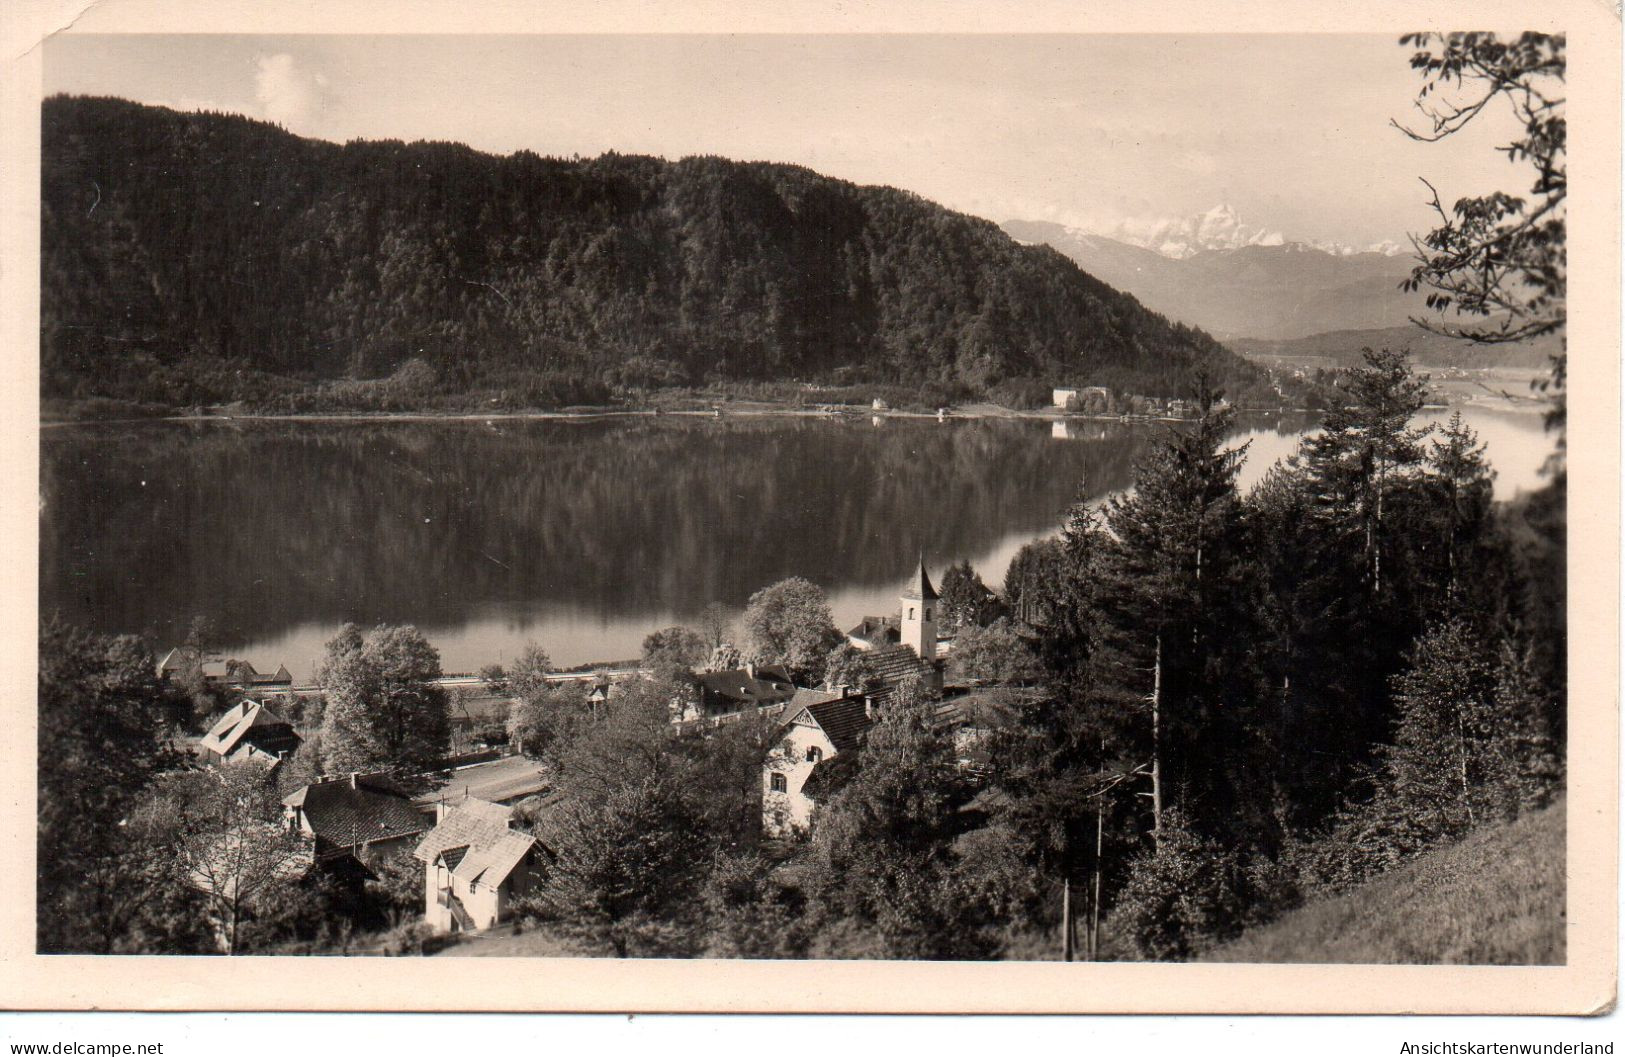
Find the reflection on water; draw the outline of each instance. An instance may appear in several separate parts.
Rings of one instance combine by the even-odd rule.
[[[1133,463],[1165,425],[1078,421],[1061,433],[1047,421],[887,419],[882,430],[863,420],[759,419],[161,424],[48,429],[42,444],[41,611],[106,631],[137,632],[167,645],[196,613],[214,617],[236,655],[310,675],[325,640],[340,621],[417,623],[440,647],[447,670],[471,670],[537,640],[562,665],[635,656],[648,630],[693,619],[713,600],[741,609],[751,592],[786,576],[803,575],[825,587],[841,624],[894,608],[896,587],[922,550],[936,573],[948,561],[969,557],[990,584],[999,586],[1010,557],[1025,541],[1052,531],[1083,481],[1094,498],[1126,486]],[[1531,486],[1546,449],[1532,416],[1480,423],[1501,476],[1499,490]],[[1250,423],[1239,438],[1252,441],[1244,484],[1294,448],[1303,418]],[[1500,439],[1519,456],[1503,464]]]

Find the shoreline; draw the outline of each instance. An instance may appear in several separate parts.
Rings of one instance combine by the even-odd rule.
[[[744,402],[714,409],[598,406],[552,410],[502,411],[260,412],[233,414],[174,414],[113,418],[40,418],[41,430],[67,427],[171,423],[296,422],[300,423],[586,421],[619,418],[795,418],[837,420],[861,419],[968,420],[1011,419],[1046,421],[1176,423],[1193,419],[1162,415],[1093,414],[1063,411],[1057,408],[1013,409],[985,402],[948,408],[945,413],[891,409],[879,411],[857,405],[844,405],[833,411],[786,404]],[[1519,414],[1545,413],[1547,401],[1513,394],[1487,396],[1475,394],[1463,400],[1424,406],[1428,411],[1477,409]],[[1311,415],[1325,411],[1306,408],[1234,408],[1238,416]]]
[[[544,420],[566,421],[620,418],[803,418],[833,420],[873,418],[935,420],[1019,419],[1040,421],[1161,422],[1193,421],[1182,417],[1065,412],[1055,407],[1019,410],[990,404],[963,405],[946,409],[945,413],[891,409],[880,411],[849,404],[833,412],[796,406],[760,404],[707,409],[620,408],[607,406],[575,409],[491,412],[451,411],[242,413],[238,414],[176,414],[104,419],[41,418],[40,428],[151,423],[320,422],[483,422]],[[1315,410],[1300,408],[1235,409],[1240,415],[1315,414]]]

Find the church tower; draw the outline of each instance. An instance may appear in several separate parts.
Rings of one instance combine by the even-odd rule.
[[[921,659],[931,663],[936,659],[938,595],[927,575],[922,557],[917,573],[910,580],[901,597],[901,643],[914,649]]]

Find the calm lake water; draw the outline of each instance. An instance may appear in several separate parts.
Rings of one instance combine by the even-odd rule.
[[[826,588],[838,625],[894,610],[899,586],[922,550],[935,578],[946,564],[966,557],[995,588],[1020,545],[1052,531],[1081,486],[1096,498],[1127,486],[1134,462],[1166,426],[1092,421],[978,420],[727,418],[717,420],[670,417],[365,423],[217,422],[62,427],[45,430],[42,444],[41,611],[99,631],[140,633],[167,648],[200,613],[216,620],[229,653],[272,671],[282,661],[301,679],[313,673],[325,640],[342,621],[415,623],[438,645],[447,671],[470,671],[538,641],[561,666],[634,657],[649,630],[694,620],[714,600],[739,612],[752,592],[787,576],[802,575]],[[1500,498],[1541,484],[1538,471],[1551,446],[1536,415],[1476,409],[1468,417],[1488,445]],[[1247,488],[1294,448],[1307,418],[1245,420],[1236,439],[1252,442],[1242,482]]]

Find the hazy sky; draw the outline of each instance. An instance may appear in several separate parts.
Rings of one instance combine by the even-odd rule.
[[[48,42],[45,60],[46,92],[108,94],[186,109],[208,107],[270,119],[296,133],[340,141],[356,137],[455,140],[486,151],[593,155],[609,149],[674,157],[697,154],[792,162],[852,181],[894,185],[987,219],[1053,219],[1101,230],[1129,218],[1183,217],[1228,202],[1247,224],[1283,231],[1288,238],[1371,244],[1428,227],[1421,176],[1428,176],[1448,199],[1507,183],[1509,165],[1492,147],[1505,139],[1505,120],[1437,145],[1412,144],[1387,122],[1408,117],[1418,82],[1395,36],[654,36],[414,37],[94,36],[67,33]]]

